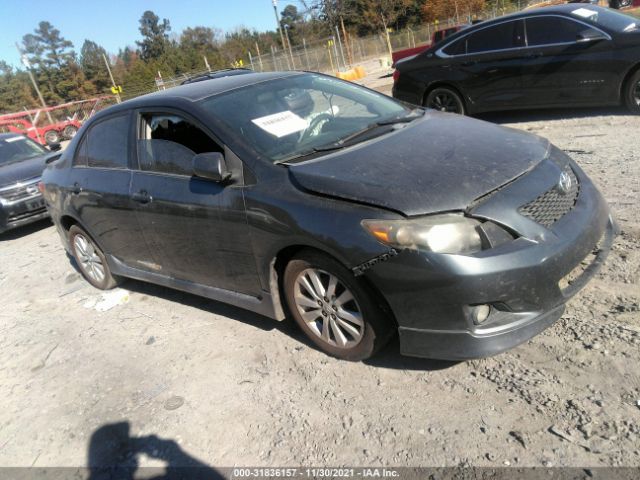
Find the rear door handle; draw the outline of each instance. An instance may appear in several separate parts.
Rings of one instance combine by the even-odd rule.
[[[477,61],[466,61],[461,64],[464,67],[468,67],[473,66],[477,64]]]
[[[76,195],[81,193],[83,189],[82,188],[78,182],[75,182],[71,190],[72,194]]]
[[[544,55],[540,52],[533,52],[535,53],[531,53],[527,54],[525,58],[530,59],[536,59],[541,57]]]
[[[150,196],[146,190],[141,190],[138,192],[133,194],[132,197],[133,200],[139,203],[144,204],[150,203],[152,201],[152,197]]]

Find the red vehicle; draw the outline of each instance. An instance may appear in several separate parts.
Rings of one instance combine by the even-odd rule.
[[[23,116],[18,117],[2,116],[0,119],[0,131],[5,131],[11,133],[22,134],[43,145],[51,145],[66,139],[72,139],[82,124],[76,120],[67,120],[40,127],[35,126]]]
[[[91,116],[98,110],[107,106],[114,100],[110,97],[97,97],[92,99],[67,103],[58,106],[0,115],[0,132],[22,134],[43,145],[50,145],[73,138],[85,120]]]

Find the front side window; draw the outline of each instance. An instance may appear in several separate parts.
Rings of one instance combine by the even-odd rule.
[[[350,83],[316,74],[300,74],[255,84],[210,97],[201,101],[201,106],[226,125],[238,139],[272,162],[283,161],[315,150],[319,150],[338,145],[362,131],[410,114],[412,110],[393,99]]]
[[[83,148],[86,148],[86,161],[87,167],[102,168],[127,169],[128,163],[127,158],[129,123],[129,118],[128,114],[123,114],[98,122],[91,127],[84,138],[81,144],[76,158],[80,163],[84,161],[83,157],[84,153]],[[84,145],[86,140],[86,147]]]
[[[542,16],[526,19],[526,24],[527,42],[528,46],[539,46],[577,42],[578,34],[590,29],[590,28],[583,24],[571,20],[553,16]]]
[[[467,53],[479,53],[493,51],[505,50],[524,46],[524,34],[522,21],[512,21],[479,30],[478,32],[473,33],[467,37]]]
[[[192,123],[177,115],[171,114],[154,114],[142,114],[142,125],[141,138],[137,141],[138,162],[141,170],[162,173],[192,176],[192,160],[195,154],[213,152],[223,152],[223,149],[204,132]]]

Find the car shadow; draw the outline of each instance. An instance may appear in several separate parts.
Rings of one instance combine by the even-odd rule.
[[[44,218],[33,223],[12,229],[0,234],[0,242],[7,241],[16,240],[52,226],[52,222],[48,218]]]
[[[482,113],[474,115],[475,118],[499,124],[512,123],[522,123],[540,121],[546,121],[575,119],[605,116],[618,116],[631,115],[631,113],[623,107],[611,107],[583,108],[576,108],[529,110],[524,109],[520,110]]]
[[[174,440],[161,438],[155,435],[139,437],[131,436],[129,421],[103,425],[94,431],[89,442],[87,457],[87,466],[89,470],[89,480],[105,480],[109,479],[130,480],[137,478],[144,478],[149,480],[190,479],[211,479],[216,480],[226,478],[220,472],[185,452]],[[139,459],[140,455],[164,462],[165,467],[139,467]]]
[[[429,371],[436,371],[448,369],[460,363],[460,362],[411,357],[401,355],[399,338],[396,334],[393,339],[380,351],[373,357],[364,361],[364,364],[375,367],[400,370]]]
[[[127,279],[122,287],[130,291],[143,295],[160,298],[211,313],[229,318],[264,331],[271,331],[276,330],[311,349],[321,352],[316,345],[311,342],[298,327],[293,319],[288,315],[285,320],[279,321],[244,309],[196,295],[149,283],[131,279]],[[403,370],[416,370],[433,371],[449,368],[459,363],[401,356],[398,338],[396,334],[393,339],[379,352],[372,358],[362,362],[370,366]],[[71,257],[70,260],[76,269],[75,263]]]
[[[127,278],[121,287],[136,293],[160,298],[214,314],[224,316],[236,320],[265,331],[278,330],[298,340],[304,338],[303,334],[297,330],[291,319],[280,321],[238,307],[167,287]]]

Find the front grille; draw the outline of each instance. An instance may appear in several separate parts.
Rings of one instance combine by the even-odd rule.
[[[579,194],[580,186],[577,178],[571,167],[567,166],[563,170],[569,177],[571,181],[571,185],[566,192],[561,191],[558,184],[532,201],[520,207],[519,212],[523,215],[533,220],[547,228],[550,227],[567,213],[572,210],[576,203]]]
[[[36,178],[23,183],[17,184],[17,185],[0,188],[0,196],[7,201],[12,202],[18,201],[38,195],[39,191],[37,185],[40,179],[41,178]]]
[[[35,210],[30,211],[10,216],[7,220],[8,223],[12,223],[42,214],[46,212],[46,207],[42,207]]]

